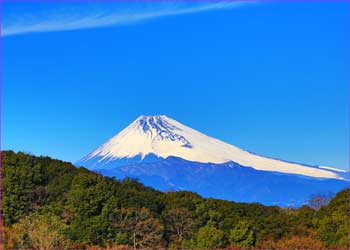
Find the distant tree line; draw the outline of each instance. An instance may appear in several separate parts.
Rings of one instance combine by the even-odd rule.
[[[193,192],[171,192],[163,193],[147,187],[133,179],[125,179],[121,181],[99,175],[84,168],[76,168],[72,164],[47,157],[38,157],[19,152],[7,151],[2,153],[3,175],[3,214],[5,226],[5,249],[31,249],[42,250],[85,249],[89,250],[110,249],[209,249],[217,248],[236,249],[349,249],[349,220],[348,213],[349,189],[339,192],[326,206],[325,197],[320,196],[314,197],[313,207],[303,206],[297,209],[289,209],[258,204],[239,203],[213,199],[205,199]]]

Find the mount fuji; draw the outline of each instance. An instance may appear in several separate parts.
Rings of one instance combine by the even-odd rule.
[[[194,191],[206,197],[216,198],[242,202],[257,202],[269,205],[292,206],[299,206],[306,203],[312,194],[329,194],[334,193],[346,187],[349,183],[349,172],[325,166],[314,166],[275,159],[258,155],[208,136],[182,124],[164,115],[158,116],[140,116],[125,129],[76,163],[77,166],[83,166],[100,173],[120,179],[127,177],[137,178],[146,185],[151,186],[161,191],[178,190]]]

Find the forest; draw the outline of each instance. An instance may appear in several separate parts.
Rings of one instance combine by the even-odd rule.
[[[183,191],[160,192],[145,186],[134,179],[119,180],[103,176],[83,168],[77,168],[70,163],[46,157],[39,157],[20,152],[2,151],[3,181],[3,209],[5,249],[34,249],[38,250],[69,249],[85,250],[116,249],[268,249],[295,250],[314,249],[348,249],[350,244],[349,233],[349,189],[339,192],[327,203],[321,203],[317,206],[305,205],[297,209],[248,203],[239,203],[202,197],[195,193]]]

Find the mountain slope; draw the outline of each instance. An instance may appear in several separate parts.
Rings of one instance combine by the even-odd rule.
[[[292,206],[299,206],[306,203],[312,195],[336,193],[348,185],[348,172],[327,167],[305,165],[264,157],[241,149],[237,147],[207,136],[165,116],[141,116],[125,129],[77,163],[78,166],[83,166],[100,173],[120,179],[127,177],[133,177],[138,179],[146,185],[162,191],[177,190],[183,190],[194,191],[205,197],[224,199],[233,201],[250,202],[257,202],[267,205]]]
[[[342,180],[334,179],[321,179],[291,174],[282,174],[277,172],[256,170],[249,167],[245,167],[233,162],[219,164],[194,162],[188,161],[175,157],[168,157],[167,159],[151,163],[136,163],[127,165],[112,169],[102,169],[98,171],[107,176],[115,176],[121,179],[125,177],[131,177],[136,178],[146,185],[162,191],[176,191],[189,190],[196,192],[205,197],[213,197],[221,199],[239,202],[258,202],[262,204],[297,207],[307,203],[311,195],[318,194],[324,194],[331,195],[347,187],[347,182]]]
[[[121,166],[127,164],[138,162],[155,162],[170,156],[175,156],[190,161],[205,163],[214,163],[218,164],[232,161],[237,163],[242,166],[247,166],[259,170],[272,171],[291,174],[296,174],[319,178],[326,178],[343,179],[344,171],[322,167],[322,168],[310,166],[269,158],[254,154],[201,133],[182,124],[166,116],[162,115],[160,116],[141,116],[125,129],[101,146],[78,162],[77,165],[83,165],[93,169],[100,169]]]

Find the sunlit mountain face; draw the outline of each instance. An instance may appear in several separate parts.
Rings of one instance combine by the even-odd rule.
[[[197,192],[203,196],[245,202],[258,202],[270,205],[275,204],[285,206],[298,206],[306,203],[311,195],[320,193],[324,194],[334,193],[345,187],[348,182],[348,173],[342,170],[328,167],[306,165],[262,156],[242,149],[206,135],[180,123],[164,115],[155,116],[140,116],[126,128],[75,164],[83,166],[106,175],[118,178],[132,177],[137,178],[145,184],[153,187],[162,191],[173,190],[187,190]]]

